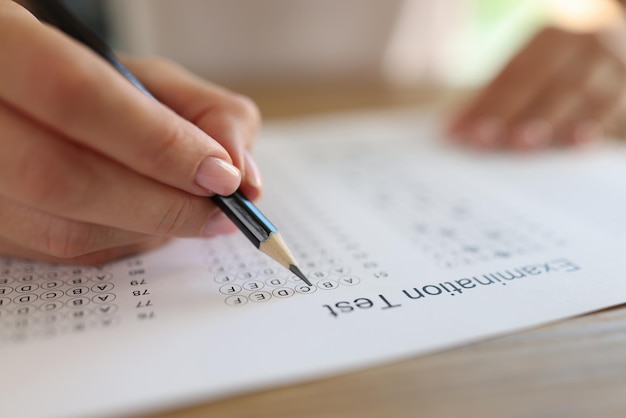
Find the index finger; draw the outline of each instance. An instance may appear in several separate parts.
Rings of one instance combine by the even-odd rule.
[[[538,90],[566,63],[576,54],[577,45],[571,41],[569,33],[552,28],[548,28],[541,31],[512,58],[496,76],[451,122],[449,132],[454,135],[469,128],[474,124],[483,120],[494,120],[506,125],[509,118],[532,99]]]
[[[0,55],[9,58],[0,65],[0,99],[45,126],[138,172],[161,182],[198,195],[207,195],[211,193],[229,194],[235,191],[241,182],[241,173],[233,165],[228,152],[207,134],[169,109],[144,95],[95,53],[52,28],[39,22],[22,7],[10,1],[0,0]]]

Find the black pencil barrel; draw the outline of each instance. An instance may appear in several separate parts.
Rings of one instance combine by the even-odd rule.
[[[246,236],[257,248],[265,241],[269,238],[270,234],[277,231],[271,222],[247,199],[240,193],[240,192],[236,192],[229,196],[221,196],[217,195],[212,197],[213,201],[227,216]]]

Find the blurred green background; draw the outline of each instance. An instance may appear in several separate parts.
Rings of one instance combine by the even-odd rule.
[[[449,24],[454,25],[449,38],[445,43],[436,36],[428,40],[429,44],[440,42],[443,53],[421,59],[441,61],[433,64],[429,74],[421,74],[411,77],[412,69],[420,67],[408,59],[403,63],[401,58],[395,60],[408,67],[403,71],[410,76],[406,80],[400,80],[399,85],[421,82],[443,84],[449,86],[476,86],[486,81],[517,51],[531,35],[544,25],[553,24],[576,30],[588,30],[612,24],[621,19],[621,14],[612,0],[411,0],[404,0],[408,2],[442,2],[444,11],[457,17]],[[112,41],[116,39],[110,20],[114,17],[107,15],[109,0],[63,0],[102,35]],[[418,26],[409,36],[413,39],[420,36],[420,29]],[[180,1],[181,7],[192,3]],[[410,50],[405,47],[399,54]],[[217,76],[217,82],[224,82]],[[398,16],[398,21],[402,21],[402,16]]]

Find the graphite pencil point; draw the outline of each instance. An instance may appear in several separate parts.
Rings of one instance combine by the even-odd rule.
[[[302,272],[297,265],[290,264],[288,269],[309,286],[312,286],[312,284]]]

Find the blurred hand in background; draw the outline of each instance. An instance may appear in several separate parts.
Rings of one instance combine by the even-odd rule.
[[[454,117],[448,128],[449,135],[465,144],[483,149],[504,148],[524,150],[540,149],[552,145],[574,145],[588,142],[606,135],[622,135],[619,121],[626,121],[626,108],[624,104],[626,89],[626,64],[604,33],[576,33],[554,28],[546,28],[533,37],[512,59],[496,77]]]

